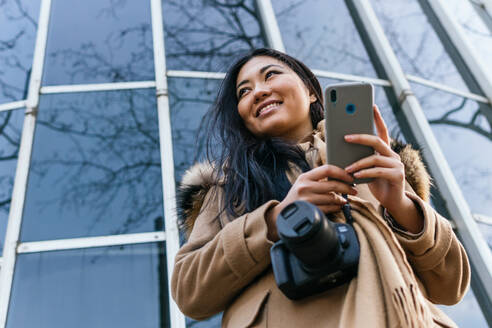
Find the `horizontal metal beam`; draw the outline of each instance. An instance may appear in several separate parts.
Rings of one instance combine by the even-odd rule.
[[[147,243],[165,241],[166,239],[166,234],[162,231],[154,232],[130,234],[114,235],[93,237],[62,239],[45,241],[29,242],[20,243],[17,248],[17,254],[28,253],[77,249],[100,247],[116,246],[120,245],[133,244]]]
[[[188,78],[209,79],[216,79],[221,80],[225,78],[225,73],[215,72],[208,72],[194,71],[172,70],[168,70],[166,74],[168,76],[166,77],[183,78]]]
[[[52,86],[44,86],[40,88],[40,94],[53,94],[64,93],[85,92],[104,91],[121,90],[134,89],[153,88],[156,86],[155,81],[137,81],[135,82],[121,82],[113,83],[91,84],[60,85]]]
[[[435,89],[439,90],[459,96],[487,104],[490,104],[489,99],[483,96],[449,87],[445,85],[428,80],[412,75],[406,74],[405,76],[409,81]]]
[[[390,87],[391,83],[387,80],[381,79],[362,76],[333,72],[321,70],[313,69],[312,72],[318,77],[334,79],[346,81],[364,82],[371,83],[375,85],[386,87]]]
[[[0,113],[1,111],[5,111],[22,108],[26,106],[26,100],[21,100],[23,101],[19,101],[2,104],[0,106]]]

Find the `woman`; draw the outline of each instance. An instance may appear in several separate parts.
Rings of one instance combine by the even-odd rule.
[[[224,310],[222,327],[407,327],[454,326],[453,322],[431,303],[455,304],[462,298],[468,288],[470,272],[466,253],[454,234],[448,221],[435,212],[428,203],[429,179],[417,153],[408,147],[401,148],[399,154],[391,149],[388,131],[378,110],[374,107],[375,120],[378,136],[362,135],[346,136],[346,141],[371,146],[376,153],[345,168],[325,164],[324,128],[321,86],[307,66],[287,55],[270,49],[258,49],[238,60],[227,73],[211,112],[210,130],[218,133],[221,146],[218,154],[211,154],[210,164],[196,165],[185,174],[181,188],[181,217],[190,238],[177,254],[172,279],[172,294],[183,313],[199,321]],[[340,194],[347,194],[361,248],[358,274],[351,282],[319,294],[297,301],[290,300],[277,288],[270,265],[269,248],[279,239],[275,224],[278,213],[288,204],[297,200],[305,200],[317,206],[333,220],[344,220],[340,210],[346,201]],[[353,176],[361,178],[375,178],[371,183],[352,186]],[[210,131],[208,142],[210,151],[216,143]]]

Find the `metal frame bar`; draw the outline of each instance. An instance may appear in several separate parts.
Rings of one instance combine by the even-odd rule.
[[[483,96],[468,92],[463,91],[453,88],[428,80],[412,75],[406,74],[406,79],[415,83],[446,92],[452,94],[473,100],[479,102],[486,104],[490,104],[489,99]]]
[[[48,29],[51,0],[42,0],[40,10],[37,35],[34,52],[32,70],[29,86],[26,107],[26,115],[24,121],[15,177],[12,195],[12,199],[7,228],[3,252],[3,258],[2,269],[0,273],[0,327],[4,328],[6,324],[12,284],[16,260],[16,251],[19,239],[26,189],[30,165],[30,161],[36,120],[36,114],[39,101],[39,92],[42,76]]]
[[[403,114],[414,137],[421,146],[424,158],[439,190],[446,201],[447,208],[458,229],[459,234],[474,268],[475,276],[482,288],[474,288],[475,294],[490,325],[492,313],[486,307],[492,298],[492,254],[474,219],[450,168],[443,154],[419,103],[412,90],[375,14],[369,0],[345,0],[354,9],[354,13],[361,22],[368,36],[369,48],[375,52],[384,70],[392,84],[396,98],[400,101]]]
[[[363,82],[371,83],[375,85],[386,87],[390,87],[391,83],[387,80],[381,79],[362,76],[348,74],[319,70],[313,69],[312,72],[318,77],[328,78],[333,79],[346,81]]]
[[[52,251],[68,250],[86,248],[114,246],[129,244],[134,244],[158,242],[165,241],[166,239],[166,235],[164,231],[159,231],[157,232],[139,233],[131,234],[113,235],[92,237],[76,238],[52,240],[46,241],[29,242],[19,243],[17,250],[17,254],[26,253],[30,253]]]
[[[273,49],[280,51],[285,52],[285,48],[282,39],[272,4],[270,0],[256,0],[255,2],[260,18],[260,22],[266,41],[267,45]]]
[[[19,101],[2,104],[0,106],[0,113],[1,111],[5,111],[12,110],[22,108],[26,106],[26,100],[21,100],[23,101]]]
[[[161,0],[151,0],[152,27],[154,51],[154,60],[156,83],[156,90],[160,139],[161,163],[163,191],[165,225],[167,234],[166,251],[167,262],[168,290],[171,290],[170,280],[173,270],[175,256],[180,247],[179,242],[179,233],[177,225],[177,216],[175,210],[176,206],[173,151],[168,90],[166,71],[165,46]],[[178,328],[186,328],[185,318],[169,293],[170,318],[171,326]]]
[[[472,6],[476,11],[481,18],[484,23],[488,28],[491,34],[492,34],[492,0],[469,0],[472,5]]]
[[[148,88],[155,88],[155,81],[137,81],[133,82],[124,82],[112,83],[90,84],[66,85],[49,86],[45,86],[41,87],[40,92],[42,94],[75,93],[80,92],[109,91],[116,90],[139,89]]]

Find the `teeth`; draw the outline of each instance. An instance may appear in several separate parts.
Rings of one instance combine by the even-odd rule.
[[[267,110],[271,109],[280,105],[281,104],[277,102],[275,103],[270,104],[267,106],[262,108],[258,113],[258,115],[261,115],[262,112]]]

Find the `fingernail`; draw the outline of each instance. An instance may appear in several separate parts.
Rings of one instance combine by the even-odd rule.
[[[346,167],[345,170],[347,171],[351,171],[353,167],[353,165],[350,165]]]
[[[351,140],[355,137],[353,135],[345,135],[345,140]]]
[[[353,174],[355,177],[359,177],[361,173],[360,172],[356,172]]]

